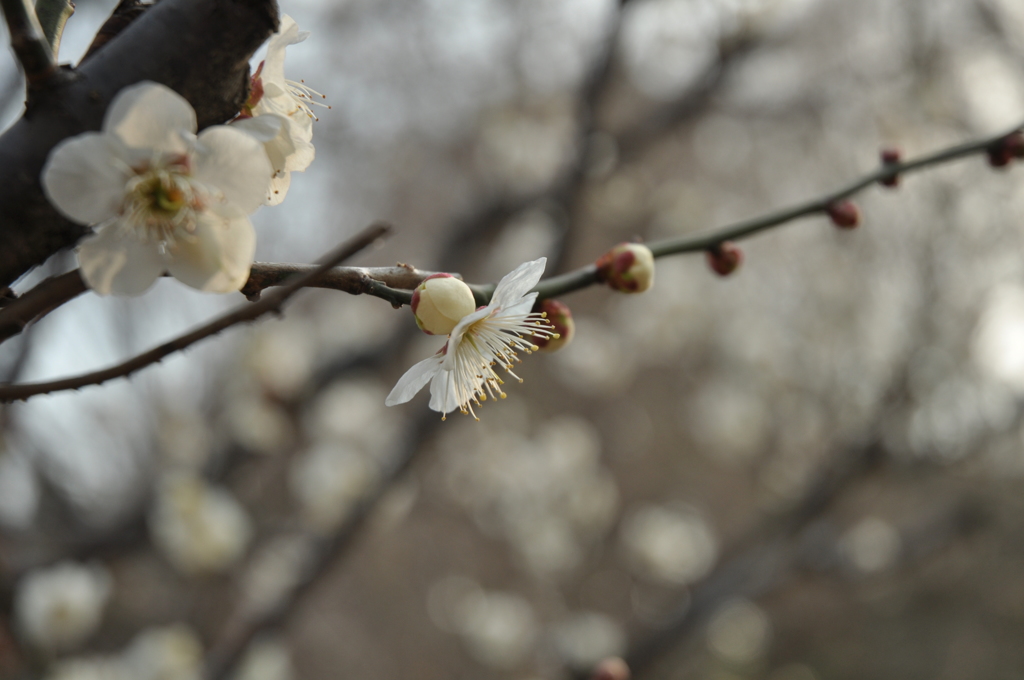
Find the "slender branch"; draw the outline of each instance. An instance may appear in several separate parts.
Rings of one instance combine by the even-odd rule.
[[[909,161],[886,164],[838,189],[811,200],[761,216],[699,233],[647,243],[656,258],[685,253],[706,251],[725,242],[743,239],[765,230],[791,222],[799,218],[826,213],[830,206],[839,201],[848,198],[881,181],[972,156],[985,154],[1002,144],[1008,137],[1024,129],[1023,124],[1001,134],[953,146]],[[563,295],[597,283],[596,268],[591,264],[574,271],[542,281],[535,289],[541,299]],[[491,287],[478,287],[484,293]]]
[[[349,293],[354,295],[371,294],[379,290],[374,284],[380,283],[386,288],[410,290],[416,287],[427,277],[437,272],[420,270],[410,265],[400,264],[393,267],[336,267],[317,278],[310,287],[331,289]],[[267,288],[280,285],[294,274],[309,271],[314,265],[278,263],[256,263],[252,265],[249,279],[240,291],[251,299],[259,299],[261,291]]]
[[[55,57],[34,9],[28,0],[0,0],[0,4],[10,32],[12,49],[24,72],[29,91],[38,88],[58,73]]]
[[[1005,133],[950,147],[909,161],[886,164],[838,189],[814,199],[758,217],[711,230],[648,244],[656,258],[685,253],[706,251],[726,241],[739,240],[801,218],[826,213],[830,206],[885,180],[965,158],[990,152],[1006,140],[1008,136],[1024,129],[1023,124]],[[397,307],[411,303],[411,289],[434,272],[422,271],[408,265],[393,267],[364,268],[354,267],[338,267],[315,281],[312,286],[337,290],[355,295],[364,294],[380,298]],[[14,301],[0,308],[0,343],[20,332],[26,325],[85,291],[77,270],[44,281]],[[266,288],[279,285],[293,274],[308,272],[314,266],[276,263],[254,263],[250,277],[242,292],[254,300]],[[541,300],[564,295],[598,283],[596,266],[589,264],[573,271],[543,280],[535,289]],[[488,304],[496,284],[469,284],[479,305]]]
[[[50,48],[53,59],[57,61],[59,57],[59,48],[64,28],[68,19],[74,14],[75,6],[73,0],[37,0],[35,7],[36,13],[45,39]]]
[[[252,321],[270,312],[277,312],[291,296],[342,261],[352,256],[386,235],[391,230],[388,225],[378,223],[368,227],[324,257],[316,267],[290,280],[283,286],[255,303],[242,307],[177,338],[115,366],[74,377],[38,383],[0,386],[0,402],[5,403],[25,399],[37,395],[101,384],[112,379],[124,377],[153,364],[202,340],[217,334],[235,325]]]
[[[331,289],[356,295],[371,294],[397,304],[409,304],[409,297],[403,291],[413,289],[434,272],[420,270],[409,265],[400,264],[393,267],[335,267],[310,282],[307,287]],[[0,305],[0,343],[20,333],[30,324],[39,320],[52,311],[88,290],[80,275],[80,270],[76,269],[61,275],[47,278],[19,297]],[[249,279],[240,291],[252,301],[257,301],[264,289],[282,285],[296,275],[311,272],[317,265],[278,263],[257,263],[252,264]]]
[[[29,291],[0,308],[0,343],[21,332],[31,323],[41,318],[57,307],[73,299],[88,290],[77,269],[61,275],[45,279]]]

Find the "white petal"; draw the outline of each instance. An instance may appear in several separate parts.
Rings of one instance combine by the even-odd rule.
[[[239,208],[247,214],[251,214],[263,203],[273,170],[262,143],[249,134],[225,125],[209,127],[199,135],[196,150],[194,176],[202,182],[222,191],[226,200]]]
[[[290,178],[291,176],[289,171],[283,171],[272,177],[269,188],[266,201],[266,205],[272,206],[280,204],[286,196],[290,185]]]
[[[429,407],[433,410],[445,414],[461,408],[456,395],[454,374],[452,371],[442,370],[434,376],[431,382],[430,392],[431,396]]]
[[[304,41],[309,35],[309,31],[300,31],[295,21],[287,13],[281,16],[279,31],[269,39],[262,75],[264,80],[283,84],[285,79],[283,66],[286,48],[290,45]]]
[[[533,307],[537,297],[537,293],[533,292],[526,295],[518,302],[500,310],[495,316],[496,320],[506,316],[518,316],[527,315],[531,313]]]
[[[231,126],[236,129],[240,129],[250,134],[264,144],[271,141],[279,135],[285,123],[285,119],[276,115],[270,114],[268,115],[260,115],[248,118],[240,119],[231,122]]]
[[[167,249],[167,268],[170,274],[187,285],[206,292],[225,293],[239,290],[248,278],[254,256],[256,240],[255,232],[247,217],[227,219],[208,212],[200,217],[192,239],[180,238]]]
[[[501,279],[497,285],[491,300],[491,305],[501,307],[515,303],[533,288],[539,281],[543,274],[547,259],[543,257],[536,260],[524,263]]]
[[[145,292],[164,271],[164,263],[157,244],[153,242],[145,243],[134,237],[133,233],[122,230],[117,223],[112,222],[102,226],[96,234],[82,240],[76,250],[82,276],[89,288],[101,295],[135,296]]]
[[[116,96],[107,111],[103,127],[104,131],[115,134],[128,146],[138,149],[153,149],[160,152],[187,153],[189,146],[187,139],[197,130],[196,114],[191,105],[180,95],[166,86],[145,81],[125,88]]]
[[[457,353],[463,337],[470,325],[490,315],[494,310],[493,306],[487,306],[463,317],[449,335],[448,345],[448,349],[444,359],[444,364],[446,369],[451,370],[454,366],[455,357]]]
[[[403,375],[385,400],[385,406],[391,406],[408,402],[439,372],[442,359],[441,355],[435,355],[414,365]]]
[[[44,192],[57,210],[70,219],[85,224],[94,224],[113,218],[119,211],[125,197],[125,187],[131,171],[123,161],[124,148],[117,138],[100,133],[88,132],[63,141],[52,150],[41,175]]]
[[[313,144],[307,139],[294,137],[290,140],[294,149],[286,158],[285,170],[292,171],[303,171],[308,168],[315,158],[315,150]]]

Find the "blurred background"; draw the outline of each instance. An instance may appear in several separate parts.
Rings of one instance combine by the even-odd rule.
[[[713,275],[700,255],[660,259],[654,289],[633,297],[596,287],[566,297],[576,320],[576,339],[560,352],[527,357],[506,400],[442,423],[424,398],[388,409],[383,399],[406,367],[436,351],[440,341],[417,332],[411,314],[377,299],[326,291],[303,291],[280,318],[233,330],[126,380],[4,408],[0,438],[0,678],[313,680],[485,678],[527,680],[580,677],[605,657],[625,656],[637,678],[769,680],[1018,678],[1024,675],[1024,173],[973,158],[904,178],[899,189],[872,188],[858,198],[865,224],[851,233],[814,217],[744,241],[745,265],[727,280]],[[290,49],[285,72],[328,96],[313,135],[318,159],[293,182],[285,204],[257,213],[258,261],[309,262],[374,219],[391,221],[397,234],[353,263],[457,271],[473,282],[494,281],[525,260],[548,256],[550,274],[587,264],[620,240],[665,238],[710,228],[822,194],[877,166],[879,148],[895,145],[911,156],[1010,128],[1024,119],[1024,4],[1010,0],[529,0],[282,0],[280,7],[313,35]],[[2,378],[34,381],[106,366],[177,335],[244,299],[207,296],[164,280],[143,297],[125,300],[83,295],[0,349]],[[62,46],[61,60],[75,63],[115,3],[80,0]],[[6,121],[18,117],[22,93],[12,58],[0,64]],[[29,276],[16,290],[74,265],[70,255]]]

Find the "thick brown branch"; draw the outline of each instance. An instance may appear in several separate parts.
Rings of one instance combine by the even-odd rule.
[[[0,287],[10,284],[18,277],[59,250],[73,245],[87,230],[63,218],[50,205],[42,193],[38,177],[52,147],[65,138],[89,130],[99,130],[109,101],[124,87],[146,79],[165,84],[180,93],[196,108],[200,128],[223,122],[236,114],[248,93],[248,59],[277,27],[277,8],[274,0],[163,0],[144,13],[65,79],[41,89],[23,118],[0,137]],[[20,0],[1,0],[5,10],[16,5]]]
[[[36,395],[100,384],[116,378],[124,377],[153,364],[202,340],[217,334],[233,326],[252,321],[270,312],[279,311],[285,302],[300,289],[312,283],[321,275],[344,260],[354,255],[386,235],[391,228],[384,224],[374,224],[364,230],[321,260],[315,268],[290,280],[282,287],[265,296],[260,301],[240,308],[202,326],[197,329],[115,366],[70,378],[33,384],[0,386],[0,402],[7,403],[28,398]]]

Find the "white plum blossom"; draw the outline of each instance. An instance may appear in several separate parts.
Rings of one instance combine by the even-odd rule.
[[[493,368],[497,364],[519,381],[523,381],[512,372],[513,363],[519,361],[516,350],[534,351],[533,337],[558,337],[553,328],[544,320],[544,314],[531,312],[538,293],[529,292],[541,278],[546,264],[546,257],[522,264],[497,284],[490,304],[463,317],[452,331],[445,346],[435,355],[414,365],[401,378],[384,402],[389,406],[407,402],[429,382],[431,397],[429,407],[445,415],[457,408],[476,417],[473,407],[490,397],[506,397],[500,386],[504,383]]]
[[[252,535],[252,525],[243,507],[227,490],[209,485],[199,477],[186,474],[169,474],[159,483],[155,505],[149,518],[150,530],[154,542],[178,570],[187,574],[197,574],[222,572],[234,564],[246,550]]]
[[[197,635],[189,626],[180,623],[167,626],[147,629],[137,635],[122,655],[120,660],[126,676],[135,680],[200,680],[203,657],[202,644]]]
[[[316,118],[311,109],[323,95],[307,87],[303,83],[287,80],[284,75],[284,60],[287,46],[303,42],[309,36],[309,31],[300,31],[295,21],[289,15],[282,15],[279,29],[268,42],[266,57],[252,77],[249,99],[233,125],[251,134],[263,143],[272,165],[271,182],[265,199],[268,205],[277,205],[283,201],[290,185],[290,172],[304,170],[312,163],[315,154],[312,142],[312,123]]]
[[[52,653],[70,649],[82,642],[95,631],[99,624],[111,590],[111,577],[101,565],[86,565],[69,562],[64,562],[54,566],[32,571],[19,582],[14,599],[14,611],[19,630],[26,639],[38,648]]]
[[[255,251],[255,234],[248,216],[263,203],[271,167],[262,145],[251,136],[227,126],[211,126],[197,136],[196,112],[182,96],[162,85],[146,81],[121,90],[106,111],[102,132],[89,132],[64,140],[53,149],[42,173],[42,184],[49,201],[70,220],[96,226],[96,233],[80,241],[77,253],[83,279],[98,294],[139,295],[166,271],[184,283],[199,290],[224,293],[239,290],[246,281]]]

